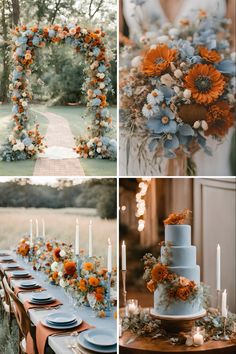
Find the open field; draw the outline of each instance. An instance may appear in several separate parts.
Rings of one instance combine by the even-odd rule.
[[[86,133],[86,127],[89,123],[89,118],[83,118],[85,107],[56,106],[48,107],[45,105],[31,105],[32,110],[37,110],[36,116],[40,126],[40,132],[45,135],[48,123],[47,119],[38,113],[47,111],[53,113],[60,115],[68,120],[72,133],[75,137]],[[92,159],[81,159],[80,161],[86,176],[116,176],[116,162],[114,161]],[[21,161],[12,163],[0,162],[0,175],[5,176],[31,176],[33,173],[35,161],[31,160],[26,161]],[[3,143],[7,136],[8,124],[10,123],[11,113],[11,105],[0,105],[0,145]],[[110,107],[113,118],[114,126],[116,126],[117,117],[116,115],[116,107]],[[114,130],[112,138],[116,138],[116,133]]]
[[[75,228],[75,220],[78,216],[80,227],[80,248],[87,250],[88,248],[88,227],[90,219],[93,221],[93,246],[94,254],[107,258],[107,240],[109,236],[113,245],[113,255],[115,260],[116,252],[116,220],[103,220],[97,215],[95,209],[66,208],[62,209],[30,208],[0,208],[0,249],[10,249],[15,247],[17,243],[24,235],[28,234],[29,226],[29,220],[38,218],[39,224],[39,233],[41,229],[41,219],[44,218],[46,227],[46,239],[58,239],[67,242],[74,242]]]

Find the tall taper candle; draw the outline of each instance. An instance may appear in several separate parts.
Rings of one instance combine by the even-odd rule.
[[[76,222],[76,227],[75,242],[75,254],[78,255],[79,255],[79,222],[77,217]]]
[[[221,308],[222,306],[221,312],[222,310],[222,317],[227,317],[227,293],[226,288],[222,294],[222,304]]]
[[[217,250],[216,267],[216,287],[217,291],[220,291],[221,289],[221,249],[219,243],[217,246]]]
[[[122,270],[126,270],[126,246],[125,241],[123,241],[122,246]]]
[[[39,235],[39,230],[38,219],[36,219],[36,239]]]
[[[45,238],[45,222],[43,218],[42,220],[42,236],[44,240]]]
[[[30,242],[32,245],[33,241],[33,223],[31,218],[30,220]]]
[[[89,227],[89,257],[92,257],[93,253],[93,246],[92,231],[92,220],[90,220]]]
[[[108,242],[108,256],[107,263],[108,273],[111,273],[112,271],[112,245],[109,237]]]

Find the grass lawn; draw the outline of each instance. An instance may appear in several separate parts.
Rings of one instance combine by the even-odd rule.
[[[68,121],[72,132],[75,137],[86,133],[86,127],[89,122],[89,118],[83,118],[85,107],[63,106],[56,106],[48,107],[44,105],[31,105],[32,109],[43,112],[48,111],[65,117]],[[94,160],[86,159],[81,159],[80,161],[86,176],[116,176],[116,162],[112,161],[92,159]],[[0,175],[7,176],[5,175],[14,176],[28,176],[32,175],[35,163],[36,162],[31,160],[29,161],[21,161],[12,163],[0,162]],[[11,114],[11,105],[2,105],[0,108],[0,142],[3,142],[7,134],[7,124],[9,121]],[[39,113],[37,113],[37,119],[40,124],[40,130],[42,134],[45,134],[47,126],[47,119]],[[117,119],[116,112],[116,108],[112,107],[110,109],[113,116],[114,126],[116,126]],[[116,138],[115,132],[113,138]]]

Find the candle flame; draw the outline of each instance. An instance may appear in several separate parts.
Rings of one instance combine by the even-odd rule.
[[[125,245],[125,241],[123,239],[122,245]]]

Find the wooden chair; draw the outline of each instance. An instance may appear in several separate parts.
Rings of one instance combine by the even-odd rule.
[[[33,342],[35,354],[38,354],[36,342],[36,328],[32,323],[22,303],[15,294],[10,287],[7,281],[6,277],[4,277],[2,281],[5,289],[8,294],[8,295],[12,300],[14,304],[14,309],[16,320],[18,324],[19,330],[19,354],[27,354],[26,347],[26,338],[28,334],[30,334],[33,340]]]
[[[3,282],[4,274],[0,269],[0,276],[2,288],[1,289],[1,299],[3,308],[8,317],[9,321],[9,326],[11,331],[12,324],[12,321],[15,316],[14,309],[13,310],[14,305],[13,301],[12,301],[7,292],[5,288]]]

